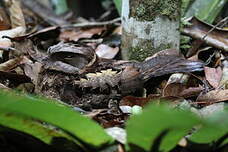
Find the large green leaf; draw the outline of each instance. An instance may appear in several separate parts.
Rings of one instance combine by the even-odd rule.
[[[7,114],[8,113],[23,117],[30,119],[34,119],[43,121],[51,124],[60,128],[68,133],[72,136],[85,143],[95,147],[98,147],[104,144],[109,144],[113,142],[113,139],[108,135],[105,132],[100,126],[92,121],[67,107],[63,105],[59,105],[52,103],[41,101],[35,101],[31,98],[13,93],[11,93],[0,91],[0,109],[1,113]]]
[[[117,9],[119,14],[121,15],[122,5],[122,0],[114,0],[114,3]]]
[[[74,141],[74,139],[62,132],[52,128],[45,126],[38,122],[34,120],[28,119],[24,117],[19,116],[14,114],[5,112],[1,112],[0,115],[0,123],[2,126],[17,130],[31,135],[39,139],[47,144],[51,144],[52,139],[55,138],[59,137],[63,137],[70,140]]]
[[[187,111],[180,111],[169,108],[165,106],[161,106],[159,107],[155,105],[151,105],[144,109],[142,114],[133,116],[127,123],[127,140],[130,145],[136,145],[142,148],[148,152],[153,146],[157,146],[159,137],[161,138],[160,143],[159,150],[165,152],[171,150],[179,142],[181,138],[188,134],[189,130],[195,125],[199,123],[199,119]]]
[[[195,0],[195,1],[188,10],[185,16],[186,17],[195,16],[204,21],[208,23],[212,23],[218,15],[224,6],[227,2],[227,0]]]
[[[202,123],[200,129],[195,132],[190,138],[191,141],[198,143],[211,143],[216,141],[222,137],[226,134],[228,133],[228,118],[227,120],[228,115],[228,111],[227,109],[224,111],[222,111],[215,114],[210,117],[209,117],[202,121]]]

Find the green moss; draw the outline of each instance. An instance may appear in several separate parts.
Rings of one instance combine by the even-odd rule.
[[[130,12],[130,16],[140,21],[152,21],[154,20],[156,16],[166,16],[171,19],[177,19],[180,13],[180,0],[140,0],[130,0],[130,7],[131,5]]]
[[[147,58],[147,57],[152,55],[152,52],[147,49],[143,49],[139,47],[132,47],[131,49],[130,47],[129,54],[129,59],[132,60],[142,61]]]
[[[130,60],[144,61],[147,57],[151,56],[156,53],[162,50],[166,49],[171,48],[171,44],[165,44],[161,45],[157,48],[155,48],[151,45],[153,44],[151,41],[147,40],[145,41],[143,41],[135,47],[132,47],[129,49],[128,56]]]

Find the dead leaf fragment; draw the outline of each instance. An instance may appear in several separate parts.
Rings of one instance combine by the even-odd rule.
[[[181,91],[179,96],[185,98],[193,97],[197,96],[203,91],[203,87],[199,86],[200,87],[191,87],[186,89],[182,91]]]
[[[10,22],[8,18],[4,9],[2,8],[0,8],[0,30],[6,30],[10,28]]]
[[[26,58],[23,56],[19,57],[16,58],[12,59],[11,59],[1,64],[0,65],[0,71],[5,71],[5,72],[9,71],[14,68],[21,64],[25,63],[26,62]]]
[[[0,46],[3,47],[10,47],[12,43],[11,42],[10,40],[6,38],[1,38],[4,36],[12,37],[16,37],[22,35],[24,32],[24,28],[22,27],[17,27],[10,30],[8,30],[0,31]]]
[[[116,56],[119,51],[119,48],[117,47],[113,48],[108,46],[109,45],[101,44],[95,49],[97,50],[95,50],[97,55],[102,58],[111,59],[112,59]]]
[[[224,101],[228,100],[228,91],[227,89],[225,90],[214,90],[207,93],[199,96],[196,102],[201,103],[215,103]]]
[[[78,31],[70,30],[67,31],[67,30],[61,33],[60,36],[60,40],[67,41],[75,41],[75,42],[79,40],[79,39],[86,38],[90,38],[94,35],[96,34],[99,35],[106,29],[103,27],[94,27],[96,28],[92,28],[84,30],[83,29]]]
[[[22,12],[21,5],[19,0],[9,0],[7,1],[6,2],[9,8],[11,23],[12,28],[21,27],[25,28],[24,29],[24,32],[26,28],[25,23],[24,17]]]
[[[223,29],[219,28],[217,28],[209,24],[203,22],[194,17],[189,21],[193,24],[192,25],[184,28],[182,32],[185,34],[197,39],[200,39],[206,42],[207,44],[223,50],[228,51],[228,30]],[[209,31],[214,28],[214,30],[210,32]]]
[[[222,62],[223,66],[223,71],[221,80],[219,86],[224,87],[222,88],[228,89],[228,61],[226,60],[225,60]]]
[[[219,84],[221,80],[222,76],[222,71],[221,67],[216,68],[204,67],[205,75],[206,79],[212,87],[216,88],[219,87]]]

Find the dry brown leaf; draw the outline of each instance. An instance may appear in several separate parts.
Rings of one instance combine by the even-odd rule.
[[[6,14],[4,9],[2,8],[0,8],[0,32],[2,30],[6,30],[10,28],[10,23],[8,18]]]
[[[216,88],[219,87],[219,84],[221,80],[222,76],[222,71],[221,67],[216,68],[204,67],[205,75],[206,79],[212,87]]]
[[[116,56],[119,51],[119,48],[117,47],[113,48],[108,46],[109,45],[101,44],[95,49],[97,50],[95,50],[97,55],[102,58],[111,59],[112,59]]]
[[[24,32],[24,28],[22,27],[16,27],[16,28],[9,30],[0,31],[0,46],[3,47],[10,47],[12,43],[11,42],[10,40],[6,38],[2,38],[2,36],[15,37],[22,35]]]
[[[201,95],[198,97],[196,102],[203,103],[211,103],[209,104],[218,102],[227,101],[228,99],[228,91],[227,89],[225,90],[214,90],[202,95]]]
[[[204,41],[208,44],[217,48],[222,49],[226,51],[228,51],[228,30],[223,29],[219,28],[216,28],[213,26],[203,22],[194,17],[189,21],[193,24],[190,26],[188,26],[184,28],[182,32],[185,34],[190,36],[196,39],[200,39]],[[209,31],[214,28],[214,30],[210,32]]]
[[[12,28],[21,27],[25,28],[24,29],[24,33],[26,28],[23,12],[22,14],[22,11],[20,1],[21,0],[7,0],[6,3],[7,7],[8,6],[10,14],[11,24]]]
[[[184,90],[179,93],[179,96],[184,98],[195,97],[199,95],[203,90],[203,87],[199,86],[200,87],[191,87]]]
[[[113,32],[113,34],[117,34],[122,35],[122,26],[118,26]]]
[[[120,104],[122,106],[130,106],[132,107],[136,105],[144,107],[146,105],[151,101],[155,101],[161,98],[162,97],[158,94],[152,94],[154,95],[149,95],[147,98],[141,97],[127,96],[121,99]]]
[[[228,61],[226,60],[225,59],[222,63],[223,67],[223,71],[221,80],[219,86],[224,87],[222,88],[228,89]]]
[[[5,38],[3,40],[2,36],[15,37],[23,35],[25,33],[26,29],[24,17],[20,6],[20,0],[6,0],[5,2],[7,7],[9,8],[11,23],[12,30],[8,30],[0,31],[0,46],[3,47],[10,47],[12,44],[10,40]]]
[[[26,63],[24,67],[24,69],[25,75],[29,77],[30,79],[31,77],[32,82],[36,85],[37,85],[38,79],[39,74],[42,68],[41,69],[42,65],[42,64],[38,62],[34,62],[36,63]]]
[[[169,79],[166,85],[166,86],[163,91],[163,96],[168,97],[168,96],[179,97],[187,98],[190,97],[198,96],[203,89],[200,85],[199,88],[196,84],[191,82],[192,78],[191,79],[190,75],[181,73],[175,73],[177,74],[172,74]]]
[[[1,64],[0,65],[0,71],[2,71],[6,72],[11,70],[19,65],[24,63],[27,62],[25,57],[23,56],[19,57],[16,58],[12,59],[11,59]]]
[[[94,27],[96,28],[85,29],[87,30],[72,31],[73,30],[69,31],[65,31],[60,34],[60,40],[67,41],[77,41],[82,38],[90,38],[94,35],[96,34],[100,35],[105,29],[104,27]]]
[[[184,84],[178,83],[172,83],[168,85],[167,85],[163,91],[163,96],[166,97],[172,96],[173,97],[180,97],[180,93],[181,91],[186,89],[186,86]]]

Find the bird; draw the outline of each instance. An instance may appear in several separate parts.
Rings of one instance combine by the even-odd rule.
[[[142,62],[107,59],[99,58],[91,47],[84,44],[76,43],[69,43],[61,42],[48,48],[48,55],[44,58],[42,62],[44,69],[42,73],[40,73],[39,86],[39,91],[45,95],[61,100],[69,104],[80,107],[86,110],[96,108],[107,108],[110,100],[118,100],[125,96],[134,95],[141,91],[147,82],[156,77],[179,72],[187,73],[197,71],[202,71],[205,63],[198,61],[190,61],[178,55],[161,55],[154,57],[152,57]]]

